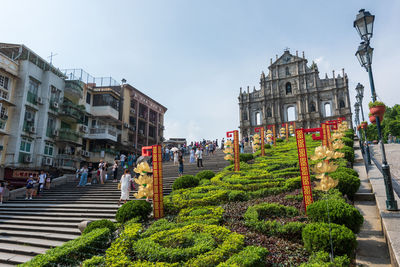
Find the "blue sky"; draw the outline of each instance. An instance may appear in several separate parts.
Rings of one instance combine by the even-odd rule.
[[[165,118],[166,137],[185,137],[190,140],[204,138],[222,138],[226,131],[235,129],[239,126],[238,97],[240,87],[259,87],[260,72],[267,71],[269,59],[281,54],[287,46],[292,53],[305,51],[305,55],[310,64],[313,60],[318,63],[321,79],[327,73],[330,78],[333,70],[340,74],[343,67],[349,76],[352,106],[355,98],[354,87],[360,81],[365,87],[364,110],[370,99],[370,91],[367,73],[360,66],[354,55],[360,40],[352,24],[359,8],[364,8],[376,16],[374,34],[371,46],[375,48],[373,62],[375,85],[379,98],[390,106],[400,102],[399,86],[396,78],[400,76],[400,54],[398,48],[400,41],[400,1],[390,0],[383,1],[367,0],[319,1],[315,0],[301,1],[240,1],[236,0],[206,1],[173,0],[167,1],[128,1],[76,0],[40,1],[2,0],[1,42],[23,43],[46,59],[51,52],[59,54],[53,58],[53,64],[60,68],[82,68],[94,76],[111,76],[119,82],[123,77],[131,84],[168,108]]]

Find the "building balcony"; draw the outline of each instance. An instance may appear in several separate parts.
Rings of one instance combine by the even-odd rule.
[[[85,110],[84,106],[75,104],[70,102],[65,102],[62,104],[62,108],[59,114],[62,119],[63,120],[69,123],[74,123],[81,122],[84,115]]]
[[[65,83],[64,96],[72,100],[76,100],[77,101],[81,98],[83,97],[83,86],[84,86],[82,82],[77,80],[67,80]]]
[[[143,120],[147,120],[147,114],[139,113],[139,118]]]
[[[80,133],[70,129],[68,129],[62,128],[58,130],[58,136],[57,140],[61,142],[69,142],[77,144],[80,144],[80,139],[82,136]]]
[[[115,109],[111,106],[92,106],[91,109],[91,114],[94,116],[107,118],[113,121],[119,121],[119,111]]]
[[[118,130],[114,128],[108,127],[104,128],[90,128],[89,132],[86,136],[86,138],[91,139],[103,139],[110,140],[116,142],[117,142],[118,136]]]

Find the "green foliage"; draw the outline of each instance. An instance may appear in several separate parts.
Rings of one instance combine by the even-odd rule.
[[[344,172],[350,175],[352,175],[358,177],[359,177],[359,176],[358,172],[351,168],[344,167],[340,167],[334,172]]]
[[[100,266],[101,267],[105,266],[105,258],[102,256],[93,256],[93,257],[89,259],[82,262],[82,267],[96,267]]]
[[[354,163],[355,153],[354,154],[354,149],[351,147],[349,147],[345,145],[342,149],[339,149],[339,151],[344,153],[345,155],[344,159],[345,158],[348,162]]]
[[[330,234],[332,238],[333,250],[335,255],[346,255],[351,256],[353,253],[357,245],[356,236],[351,230],[344,226],[331,223],[330,225],[326,223],[310,223],[305,226],[302,232],[302,238],[305,248],[310,252],[316,252],[321,250],[328,252],[330,251]],[[330,232],[330,227],[331,229],[331,235]]]
[[[354,144],[354,142],[352,138],[344,137],[341,139],[344,143],[346,147],[347,145],[348,147],[353,148]]]
[[[309,261],[306,263],[301,264],[300,267],[349,267],[351,262],[351,261],[347,255],[341,256],[337,256],[335,257],[333,262],[330,262],[330,257],[328,252],[323,251],[319,251],[315,253],[314,253],[310,256]]]
[[[144,200],[132,200],[134,201],[129,201],[121,206],[118,210],[116,214],[116,220],[121,223],[122,223],[137,217],[141,220],[146,221],[148,218],[152,210],[151,204],[148,202]]]
[[[276,141],[276,143],[280,143],[284,142],[284,140],[279,138],[277,138]]]
[[[112,267],[121,266],[129,266],[132,260],[130,256],[132,253],[132,245],[135,240],[139,237],[139,232],[142,228],[141,224],[137,223],[137,219],[133,219],[125,223],[124,228],[121,233],[119,237],[113,242],[111,246],[107,249],[105,257],[106,266],[114,266]]]
[[[87,234],[81,236],[73,240],[69,241],[58,247],[49,250],[44,254],[36,256],[31,260],[25,263],[19,266],[30,266],[34,267],[55,266],[59,265],[64,266],[72,266],[77,265],[81,261],[91,257],[101,251],[107,246],[109,242],[110,230],[107,228],[100,229],[96,229]]]
[[[337,171],[330,173],[329,175],[332,179],[339,180],[337,187],[342,194],[347,196],[350,199],[354,199],[355,194],[358,190],[360,186],[360,179],[356,176],[352,175],[347,172],[337,170]]]
[[[199,224],[196,223],[179,228],[157,232],[149,236],[134,242],[132,246],[136,258],[143,261],[176,263],[177,262],[185,262],[184,265],[193,266],[214,266],[228,258],[242,249],[244,244],[244,236],[231,232],[226,228],[220,226]]]
[[[271,149],[272,146],[269,144],[265,144],[264,147],[266,149]]]
[[[179,213],[177,217],[177,222],[188,222],[195,223],[214,224],[218,224],[222,219],[222,215],[224,211],[225,210],[221,207],[217,206],[218,207],[212,206],[207,206],[203,207],[192,207],[184,209],[182,209]]]
[[[380,106],[385,106],[385,104],[383,102],[379,101],[371,102],[373,101],[369,102],[368,107],[369,105],[369,108]]]
[[[206,179],[209,180],[215,176],[215,172],[214,172],[210,170],[205,170],[201,171],[196,174],[196,178],[198,178],[200,180]]]
[[[346,129],[345,136],[346,137],[352,139],[354,142],[354,130],[352,129],[348,129],[347,131]],[[354,145],[350,146],[353,147],[353,146]]]
[[[307,215],[310,220],[316,222],[329,222],[328,215],[328,206],[329,208],[329,217],[331,222],[336,224],[343,225],[350,229],[355,233],[358,233],[363,223],[363,217],[360,213],[354,206],[347,204],[344,200],[332,199],[322,200],[316,201],[307,207]]]
[[[199,179],[192,175],[184,175],[182,176],[177,178],[174,182],[171,189],[176,190],[187,188],[195,187],[199,185]]]
[[[245,162],[247,162],[253,159],[254,158],[253,154],[249,153],[240,153],[239,155],[240,161]]]
[[[237,190],[233,190],[229,192],[228,196],[228,200],[232,202],[241,201],[247,201],[249,198],[248,194],[245,193],[247,192]]]
[[[112,233],[114,232],[116,228],[114,223],[109,220],[105,219],[100,220],[94,221],[90,223],[89,224],[85,229],[83,232],[83,234],[86,234],[94,230],[94,229],[101,228],[106,228],[110,229],[111,234]]]
[[[267,249],[262,247],[254,246],[249,246],[247,247],[246,247],[240,252],[232,256],[225,262],[218,265],[218,267],[261,267],[265,266],[265,258],[268,254],[269,253]]]
[[[392,107],[386,107],[386,111],[384,115],[383,121],[381,122],[381,126],[383,138],[384,142],[387,142],[388,136],[390,134],[393,136],[400,138],[400,105],[398,104],[397,104]],[[367,129],[367,138],[369,141],[378,140],[377,127],[376,125],[370,124]]]
[[[267,219],[282,217],[293,217],[299,214],[298,210],[295,208],[273,203],[264,203],[249,207],[244,215],[245,222],[246,226],[263,233],[267,235],[272,235],[284,237],[296,238],[300,239],[302,230],[305,224],[298,222],[291,222],[284,224],[279,223],[278,221],[272,220],[264,220]]]

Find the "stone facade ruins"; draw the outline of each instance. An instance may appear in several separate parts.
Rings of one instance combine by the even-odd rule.
[[[324,79],[320,79],[319,75],[318,66],[313,62],[309,67],[303,53],[301,58],[296,50],[296,55],[292,55],[287,48],[281,57],[277,57],[275,61],[270,63],[268,76],[262,71],[260,81],[260,89],[258,90],[254,87],[252,93],[247,86],[247,91],[243,91],[240,87],[239,103],[240,111],[240,126],[241,138],[255,134],[253,129],[260,126],[275,125],[277,129],[281,128],[283,124],[292,121],[296,121],[296,128],[308,128],[319,127],[322,122],[343,117],[351,124],[352,120],[348,87],[348,77],[342,68],[342,74],[336,75],[334,70],[332,78],[328,78],[326,73]]]

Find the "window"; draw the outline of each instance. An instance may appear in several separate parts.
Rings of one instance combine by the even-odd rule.
[[[287,76],[289,76],[290,75],[289,68],[290,67],[286,67],[285,70]]]
[[[45,141],[44,153],[45,155],[52,156],[53,154],[54,149],[54,145],[52,143],[46,142]]]
[[[26,108],[24,119],[24,125],[23,130],[27,132],[29,132],[29,128],[34,126],[35,120],[35,112],[31,110],[27,109]]]
[[[32,140],[31,140],[27,138],[23,138],[21,139],[20,150],[21,152],[25,152],[30,153],[31,151]]]
[[[315,112],[316,111],[316,107],[314,102],[311,102],[310,112],[311,110],[311,112]]]
[[[86,103],[89,104],[91,103],[91,94],[88,92],[87,91],[86,98]]]
[[[272,117],[271,107],[270,109],[268,106],[267,111],[267,117]]]
[[[2,75],[0,75],[0,87],[4,88],[4,89],[8,90],[9,78]]]
[[[52,137],[53,135],[53,131],[55,130],[56,126],[56,119],[54,117],[50,116],[48,118],[46,133],[47,138],[48,137]]]
[[[93,106],[110,106],[116,110],[119,110],[119,101],[113,96],[109,94],[96,94],[94,95],[93,96]]]
[[[29,86],[28,91],[35,95],[37,95],[38,91],[39,84],[38,82],[31,79],[29,81]]]
[[[91,125],[93,128],[96,127],[96,123],[97,125],[96,120],[92,120],[91,123]]]
[[[345,103],[342,98],[339,102],[339,108],[345,108]]]
[[[89,125],[89,117],[85,115],[84,116],[83,124],[87,126]]]
[[[261,113],[260,112],[256,112],[255,116],[256,120],[256,125],[261,125]]]
[[[56,90],[58,89],[54,86],[52,84],[50,87],[50,99],[51,103],[57,102],[58,104],[60,101],[60,90]]]
[[[242,114],[243,120],[248,120],[247,113],[245,110]]]
[[[287,110],[287,121],[294,121],[296,120],[295,107],[291,106],[292,107],[288,107]]]
[[[329,103],[325,103],[324,105],[325,113],[325,117],[330,117],[331,115],[331,104]]]
[[[287,85],[285,86],[286,90],[286,94],[291,94],[292,92],[292,90],[291,83],[289,82],[285,84]]]

